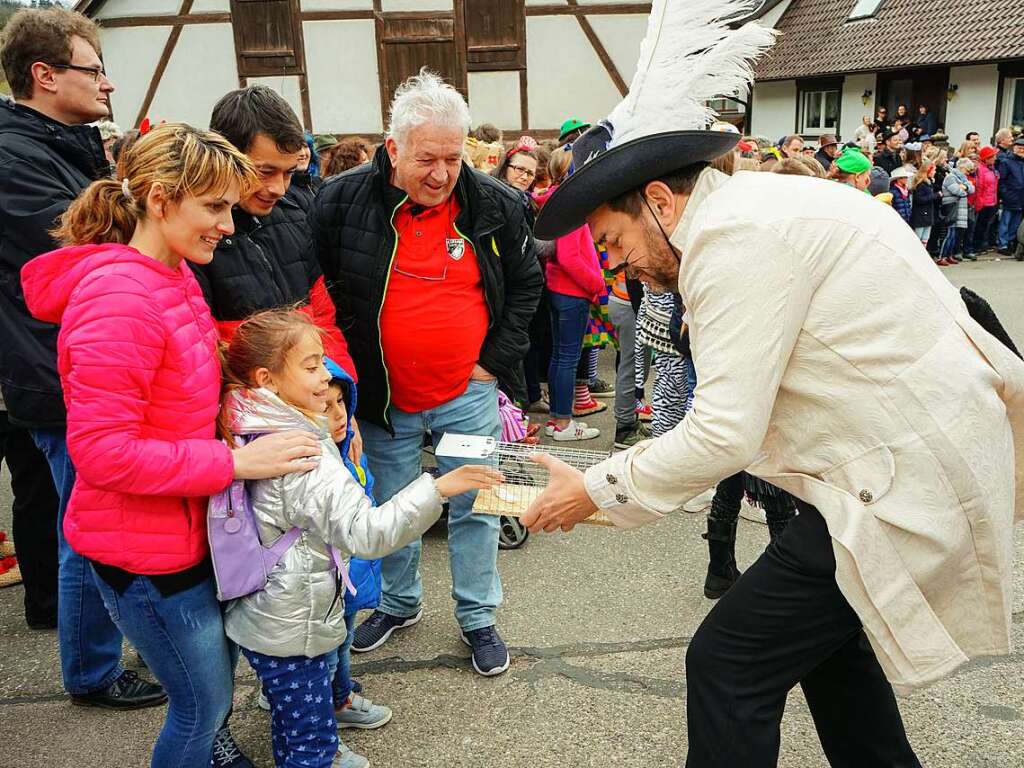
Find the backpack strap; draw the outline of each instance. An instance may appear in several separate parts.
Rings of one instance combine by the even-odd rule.
[[[346,590],[354,596],[357,592],[356,588],[352,582],[349,573],[348,568],[337,548],[330,546],[332,560],[341,579],[345,586]]]
[[[303,532],[301,528],[293,527],[282,535],[269,547],[263,547],[263,556],[266,572],[269,573],[278,563],[283,556],[299,538]]]

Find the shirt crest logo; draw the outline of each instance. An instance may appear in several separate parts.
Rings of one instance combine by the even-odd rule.
[[[465,251],[465,241],[461,238],[446,238],[445,242],[448,254],[450,258],[456,261],[460,260],[463,256]]]

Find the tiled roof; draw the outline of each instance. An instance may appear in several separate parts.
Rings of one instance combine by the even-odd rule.
[[[775,80],[873,70],[978,62],[990,62],[1024,57],[1024,0],[884,0],[875,18],[850,22],[846,21],[857,0],[794,0],[776,25],[781,33],[776,45],[755,67],[757,80]]]

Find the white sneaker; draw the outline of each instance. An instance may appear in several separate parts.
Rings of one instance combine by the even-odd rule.
[[[370,763],[367,758],[354,752],[344,744],[340,744],[337,752],[331,764],[332,768],[369,768]]]
[[[554,441],[579,441],[588,440],[596,438],[600,435],[600,430],[596,428],[588,427],[583,423],[570,420],[569,424],[564,429],[557,429],[553,428],[551,436]]]
[[[376,729],[388,723],[392,717],[392,710],[386,706],[375,704],[370,700],[358,694],[353,693],[350,697],[348,706],[335,710],[336,720],[339,728]]]
[[[555,430],[555,425],[553,421],[549,421],[545,426],[545,435],[549,437],[553,437]],[[575,420],[571,422],[583,428],[587,428],[587,423],[581,420]]]
[[[752,505],[744,499],[738,516],[752,522],[759,523],[763,525],[767,525],[766,513],[762,508]]]

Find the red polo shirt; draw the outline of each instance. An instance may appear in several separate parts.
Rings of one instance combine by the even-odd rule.
[[[454,226],[460,207],[454,195],[445,203],[427,209],[407,202],[395,214],[393,222],[398,238],[380,318],[381,342],[390,385],[391,403],[405,412],[418,412],[434,408],[459,396],[464,392],[488,331],[489,317],[480,270],[472,244],[460,236]]]

